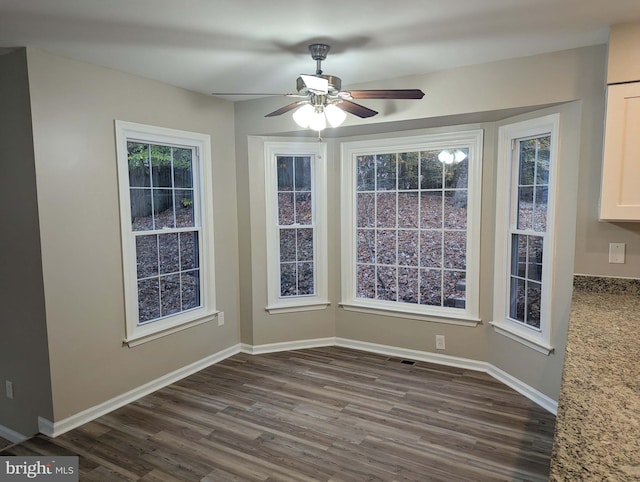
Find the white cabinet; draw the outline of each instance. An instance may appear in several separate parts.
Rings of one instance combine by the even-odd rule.
[[[600,219],[607,221],[640,221],[640,82],[634,82],[625,84],[609,85],[607,95],[607,110],[604,145],[604,156],[602,177],[600,211]]]

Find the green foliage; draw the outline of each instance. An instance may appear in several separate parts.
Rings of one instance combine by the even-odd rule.
[[[192,153],[191,149],[180,148],[162,145],[143,143],[127,142],[129,168],[134,169],[143,167],[148,170],[151,164],[154,168],[170,167],[173,161],[173,168],[184,169],[191,169],[191,161]]]

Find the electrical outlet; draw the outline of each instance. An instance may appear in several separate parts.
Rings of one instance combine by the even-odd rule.
[[[223,313],[222,311],[217,314],[218,326],[223,326],[225,321],[224,318],[224,311]]]
[[[625,264],[625,243],[609,243],[609,264]]]
[[[436,335],[436,349],[441,350],[445,350],[445,336],[443,335]]]
[[[14,397],[13,381],[6,380],[5,382],[6,392],[6,397],[9,399],[13,399]]]

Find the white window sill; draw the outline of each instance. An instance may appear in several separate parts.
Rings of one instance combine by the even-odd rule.
[[[178,325],[170,326],[145,333],[136,335],[136,334],[123,340],[123,345],[130,347],[134,347],[184,330],[209,322],[217,318],[219,311],[216,311],[205,316],[186,322],[181,323]]]
[[[347,303],[340,303],[339,306],[348,311],[352,311],[385,316],[389,316],[431,322],[450,324],[473,327],[477,326],[481,321],[479,318],[470,316],[464,313],[439,314],[429,313],[419,313],[414,311],[404,310],[397,308],[390,308],[378,306],[374,307],[353,302]]]
[[[505,323],[492,322],[490,322],[496,332],[547,356],[554,351],[554,347],[548,344],[546,341],[511,327]]]
[[[326,309],[331,303],[327,301],[316,301],[314,302],[308,302],[296,304],[276,304],[265,307],[265,310],[271,314],[275,314],[296,312],[313,311]]]

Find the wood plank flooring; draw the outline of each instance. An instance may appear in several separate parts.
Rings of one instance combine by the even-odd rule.
[[[258,355],[239,354],[52,440],[41,435],[5,450],[1,455],[80,455],[81,481],[135,480],[140,481],[319,481],[342,482],[377,481],[547,481],[555,421],[555,417],[486,374],[383,356],[339,347],[331,347]]]

